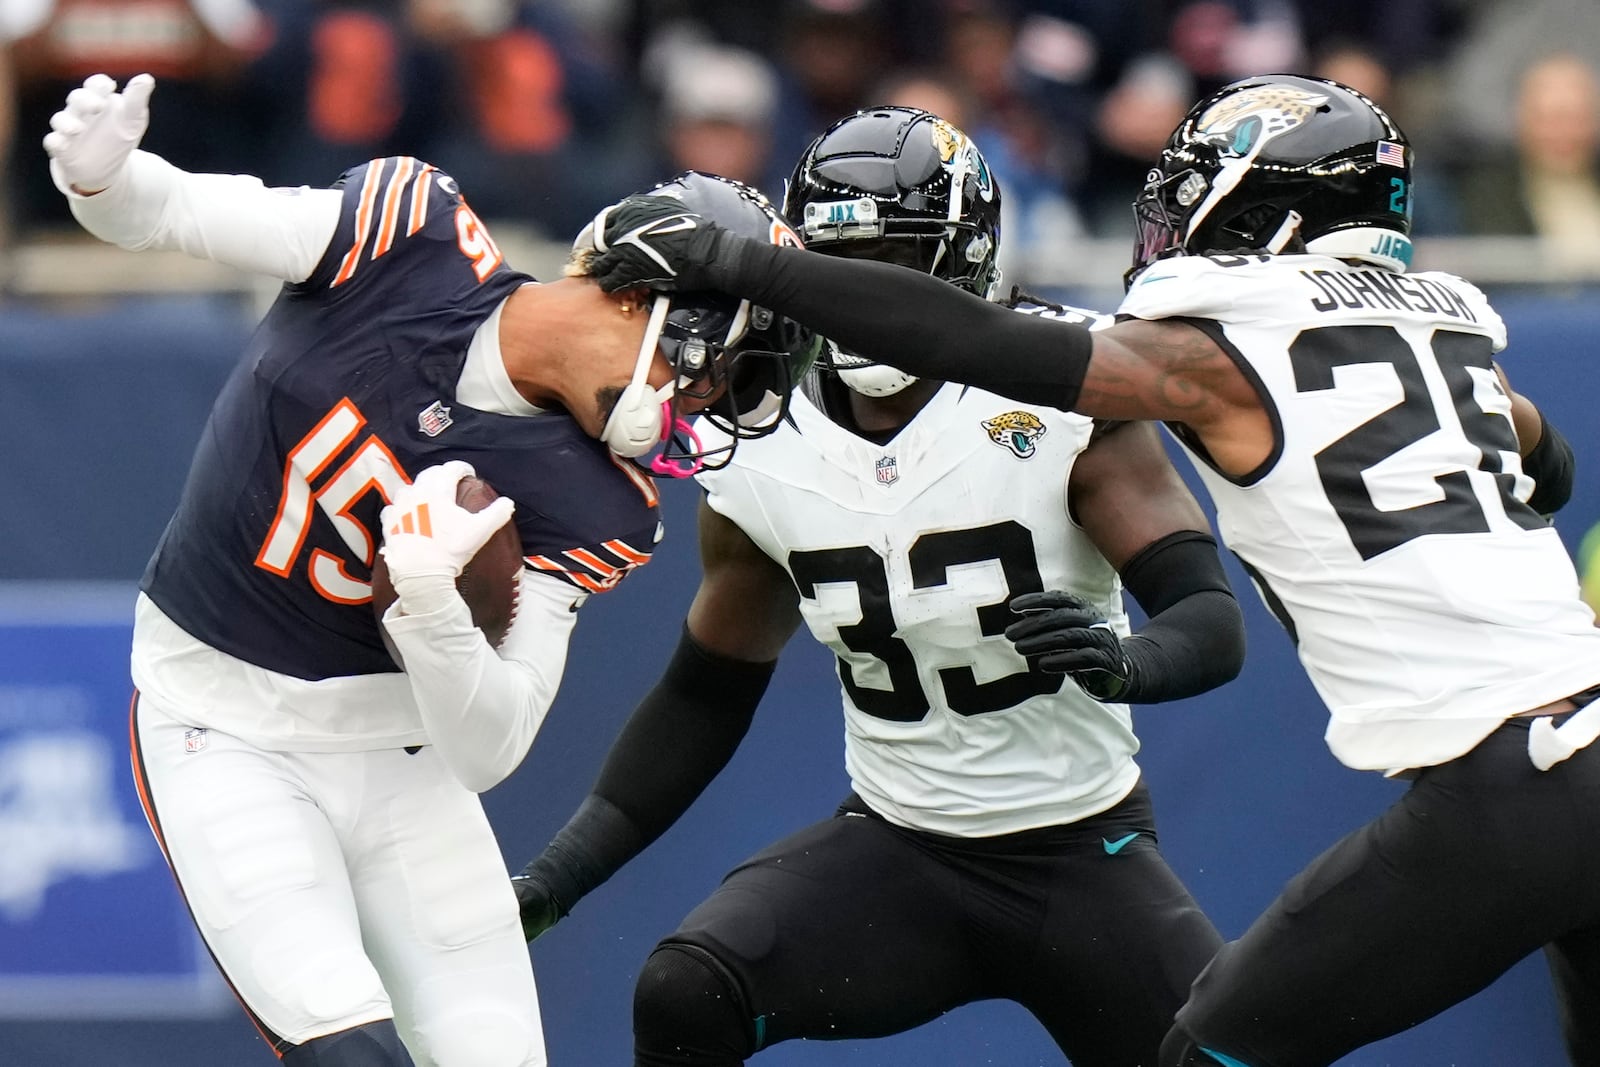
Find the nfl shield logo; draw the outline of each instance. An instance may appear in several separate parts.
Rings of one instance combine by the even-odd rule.
[[[198,753],[206,747],[207,739],[207,730],[203,728],[192,728],[185,731],[183,739],[186,753]]]
[[[876,480],[879,484],[887,486],[895,483],[898,479],[897,460],[893,455],[885,455],[876,462],[875,467]]]
[[[453,420],[450,415],[450,408],[440,401],[436,401],[419,413],[418,418],[419,429],[430,438],[436,437],[452,424]]]

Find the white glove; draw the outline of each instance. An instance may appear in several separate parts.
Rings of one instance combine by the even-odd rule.
[[[110,187],[122,173],[131,153],[138,146],[149,124],[148,101],[155,84],[152,75],[140,74],[131,79],[120,94],[113,79],[104,74],[95,74],[67,95],[65,107],[50,118],[51,132],[42,140],[57,187],[86,196]]]
[[[481,511],[471,512],[456,503],[457,486],[462,478],[475,474],[472,465],[455,459],[423,470],[379,515],[385,541],[381,549],[404,614],[427,614],[446,606],[447,598],[456,596],[454,582],[465,566],[514,513],[514,501],[502,495]]]

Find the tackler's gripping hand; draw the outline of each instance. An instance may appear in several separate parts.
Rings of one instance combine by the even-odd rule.
[[[471,464],[454,460],[422,470],[411,485],[404,487],[379,515],[384,534],[383,555],[405,613],[415,613],[407,593],[442,583],[452,589],[455,578],[501,526],[511,519],[515,503],[501,496],[477,513],[457,504],[457,487],[462,478],[475,474]]]
[[[608,292],[644,287],[664,292],[677,292],[716,288],[710,281],[709,270],[718,257],[724,231],[672,197],[661,195],[634,195],[603,209],[580,235],[574,245],[584,269]]]
[[[1022,594],[1009,601],[1011,610],[1024,617],[1006,628],[1005,635],[1036,670],[1068,674],[1089,695],[1100,701],[1115,701],[1130,689],[1132,666],[1121,640],[1100,611],[1088,601],[1063,590]]]
[[[119,93],[115,80],[104,74],[95,74],[68,94],[64,107],[50,118],[51,132],[42,140],[57,186],[85,196],[99,192],[116,182],[148,127],[149,99],[155,83],[153,77],[145,73],[133,77]]]
[[[512,878],[512,884],[518,903],[522,929],[526,940],[531,942],[554,925],[568,913],[559,903],[552,892],[532,870],[525,870]]]

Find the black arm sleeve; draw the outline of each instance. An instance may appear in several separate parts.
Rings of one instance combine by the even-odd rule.
[[[772,245],[724,233],[710,274],[714,285],[795,320],[853,352],[921,377],[969,384],[1016,400],[1069,410],[1076,400],[1086,372],[1092,343],[1089,331],[1081,325],[1016,313],[917,270],[889,264],[830,256]]]
[[[546,848],[522,872],[547,886],[563,914],[661,835],[681,816],[727,763],[746,734],[776,663],[753,663],[726,658],[701,648],[686,630],[663,675],[634,711],[610,750],[592,792]]]
[[[1575,457],[1571,447],[1562,434],[1540,412],[1541,435],[1537,444],[1522,460],[1523,471],[1535,481],[1535,488],[1527,504],[1541,515],[1551,515],[1565,505],[1570,498],[1575,478]]]
[[[1243,617],[1222,567],[1214,538],[1200,531],[1179,531],[1148,545],[1121,569],[1124,584],[1148,616],[1148,622],[1122,646],[1132,666],[1129,690],[1117,699],[1132,703],[1154,703],[1198,695],[1235,678],[1242,667],[1246,647]]]

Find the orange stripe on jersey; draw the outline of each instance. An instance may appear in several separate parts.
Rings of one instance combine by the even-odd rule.
[[[336,287],[349,280],[355,271],[369,236],[378,194],[379,186],[384,164],[380,159],[369,164],[361,192],[355,219],[355,242],[342,261],[340,268],[329,288]]]
[[[400,206],[403,195],[417,164],[413,157],[401,157],[394,177],[389,181],[384,198],[381,221],[372,257],[375,261],[391,248],[399,226]]]
[[[431,164],[425,164],[416,176],[412,195],[410,220],[406,236],[414,234],[421,228],[426,220],[429,194],[433,184],[431,176],[436,170]]]
[[[627,461],[608,451],[608,458],[625,474],[629,477],[645,498],[647,505],[652,508],[658,506],[659,498],[653,479]]]
[[[617,567],[608,564],[593,553],[585,549],[567,550],[564,555],[588,568],[601,576],[605,581],[608,588],[620,580],[623,571]]]
[[[598,593],[606,591],[609,586],[583,573],[567,569],[546,556],[525,556],[525,562],[536,569],[558,575],[591,592]]]
[[[636,566],[645,564],[651,559],[651,552],[640,552],[620,540],[610,540],[602,543],[604,547],[621,558]]]

